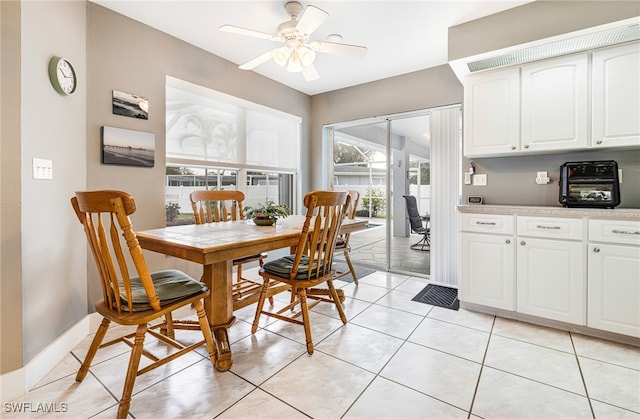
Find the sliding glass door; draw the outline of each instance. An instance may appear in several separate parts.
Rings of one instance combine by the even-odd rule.
[[[409,224],[404,196],[412,195],[417,198],[420,214],[426,216],[430,210],[429,159],[430,134],[428,111],[410,115],[336,126],[327,130],[332,159],[330,170],[330,185],[335,190],[357,190],[360,194],[357,216],[368,219],[368,226],[364,231],[352,234],[350,255],[354,264],[385,271],[390,270],[429,275],[429,246],[419,250],[411,249],[412,242],[420,240],[422,236],[413,234]],[[429,227],[423,219],[425,228]],[[342,255],[336,254],[337,260]]]

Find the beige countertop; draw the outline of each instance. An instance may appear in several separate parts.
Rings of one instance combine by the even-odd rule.
[[[460,205],[456,207],[460,213],[466,213],[498,214],[503,215],[538,216],[567,217],[582,217],[604,219],[640,221],[640,209],[625,208],[607,209],[579,208],[550,207],[536,206],[496,205]]]

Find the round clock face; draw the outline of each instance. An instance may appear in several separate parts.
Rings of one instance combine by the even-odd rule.
[[[70,62],[63,58],[57,57],[53,57],[49,64],[49,74],[52,85],[57,92],[64,95],[70,95],[75,92],[77,85],[76,73]]]

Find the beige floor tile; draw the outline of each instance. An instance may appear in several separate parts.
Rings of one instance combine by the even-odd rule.
[[[491,331],[495,316],[482,313],[475,312],[461,308],[458,310],[453,310],[440,307],[434,307],[434,309],[429,312],[428,317],[471,328],[486,332]]]
[[[589,396],[593,399],[609,404],[627,409],[640,414],[640,371],[635,370],[585,358],[580,356],[579,360]]]
[[[412,301],[412,298],[416,296],[412,293],[408,293],[403,291],[392,290],[375,303],[377,304],[394,308],[400,310],[423,316],[426,316],[434,306],[416,301]]]
[[[418,392],[380,377],[377,377],[348,411],[344,418],[355,419],[383,418],[394,419],[402,418],[406,419],[415,418],[437,418],[460,419],[467,418],[467,413],[463,410],[459,409]]]
[[[222,412],[251,392],[255,387],[232,373],[215,371],[210,362],[204,360],[176,373],[133,396],[130,411],[137,419],[144,419],[201,417],[212,417]]]
[[[308,417],[279,400],[259,389],[256,389],[218,416],[215,418],[220,419],[280,419],[284,418],[291,419],[303,419]]]
[[[414,389],[442,401],[468,411],[469,410],[480,371],[482,365],[412,343],[406,343],[381,372],[380,376]]]
[[[375,375],[371,373],[318,351],[311,356],[304,355],[285,368],[260,387],[281,400],[315,418],[338,418],[342,416],[373,379]]]
[[[640,419],[640,413],[634,412],[614,406],[603,403],[593,400],[591,402],[594,413],[596,419]]]
[[[389,289],[395,288],[407,280],[407,277],[403,275],[399,275],[380,271],[376,271],[376,272],[359,279],[359,283],[377,286]]]
[[[410,294],[416,295],[426,287],[429,284],[423,280],[414,277],[410,277],[405,281],[395,288],[396,291],[401,291]]]
[[[570,353],[574,353],[574,351],[569,332],[559,330],[499,317],[496,317],[495,323],[492,332],[494,334],[538,345]]]
[[[484,367],[481,375],[472,413],[481,417],[496,419],[508,419],[517,418],[521,419],[560,418],[574,419],[579,418],[591,418],[592,415],[587,398],[582,396],[552,387],[488,367]]]
[[[318,344],[327,336],[342,327],[343,323],[338,319],[311,311],[309,314],[312,340],[314,344]],[[269,331],[295,341],[306,345],[304,326],[286,322],[278,319],[277,321],[268,325],[265,329]]]
[[[52,369],[33,387],[35,389],[44,385],[48,384],[65,377],[70,376],[75,377],[82,363],[75,358],[71,353],[69,353]]]
[[[81,383],[75,382],[75,375],[71,375],[31,391],[18,399],[3,403],[1,417],[5,419],[22,418],[42,418],[55,416],[79,418],[87,418],[116,404],[119,402],[89,373]]]
[[[632,346],[574,333],[573,332],[572,337],[575,347],[576,354],[591,359],[598,360],[625,367],[640,370],[640,347]]]
[[[343,311],[348,320],[354,317],[369,307],[373,303],[353,298],[348,298],[348,296],[342,304]],[[322,303],[312,308],[312,312],[320,313],[338,319],[340,318],[337,309],[334,304],[328,303]]]
[[[403,340],[353,324],[348,324],[325,339],[316,346],[316,349],[323,352],[367,370],[376,373],[380,371],[402,344]]]
[[[303,343],[296,342],[265,330],[259,330],[255,334],[245,338],[231,345],[233,357],[233,363],[231,371],[239,376],[255,385],[259,385],[297,358],[306,353],[306,347]]]
[[[372,329],[402,339],[406,339],[418,325],[422,321],[423,317],[402,311],[378,305],[373,305],[349,321],[351,323]]]
[[[345,297],[347,297],[369,302],[374,302],[378,300],[389,292],[389,289],[382,287],[371,285],[364,283],[357,285],[352,283],[340,288],[344,291]]]
[[[490,340],[485,361],[485,365],[568,391],[585,396],[585,391],[577,361],[575,355],[551,349],[504,337],[493,335]]]
[[[425,318],[408,339],[408,341],[470,360],[481,364],[486,350],[490,334],[466,327],[428,318]]]

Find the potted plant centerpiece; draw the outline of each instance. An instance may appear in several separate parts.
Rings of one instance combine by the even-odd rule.
[[[282,218],[286,217],[292,213],[291,209],[287,206],[283,204],[277,204],[273,201],[268,201],[263,204],[259,204],[255,207],[246,207],[244,210],[245,214],[245,218],[252,218],[256,225],[265,226],[269,226],[274,224],[278,218]]]

